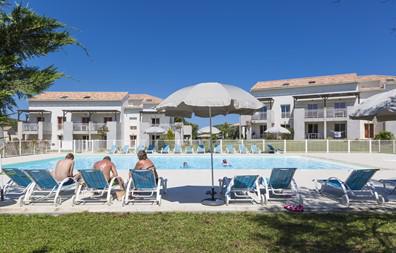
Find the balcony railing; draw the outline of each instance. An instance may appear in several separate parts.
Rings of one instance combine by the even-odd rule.
[[[305,118],[322,118],[324,117],[324,113],[323,109],[318,109],[314,110],[306,110],[305,113]]]
[[[265,112],[256,112],[256,113],[252,115],[252,120],[267,120],[267,113]]]
[[[23,122],[22,127],[23,132],[37,132],[38,130],[38,123],[24,123]]]
[[[327,108],[326,113],[326,118],[346,118],[347,116],[347,110],[345,109]],[[323,118],[325,117],[323,109],[317,109],[315,110],[306,110],[305,113],[305,118]]]
[[[73,123],[73,131],[97,131],[102,128],[107,125],[104,123]]]
[[[291,118],[291,112],[281,112],[281,118]]]
[[[347,109],[340,109],[332,108],[328,108],[327,111],[327,118],[346,118],[347,116]]]
[[[87,123],[73,123],[73,131],[89,131],[89,124]]]
[[[321,137],[320,133],[307,133],[306,136],[307,139],[320,139]]]
[[[91,123],[90,126],[90,130],[93,131],[97,131],[106,127],[106,124],[104,123]]]

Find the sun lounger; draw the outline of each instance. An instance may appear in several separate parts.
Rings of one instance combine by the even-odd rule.
[[[31,170],[23,170],[26,174],[32,181],[25,194],[18,200],[21,206],[27,204],[38,202],[53,202],[54,206],[60,205],[62,201],[60,195],[60,191],[67,189],[72,189],[76,186],[73,178],[65,178],[62,182],[57,182],[52,176],[48,170],[42,169],[33,169]]]
[[[299,194],[298,187],[293,177],[297,168],[273,168],[271,172],[270,178],[262,178],[261,184],[264,188],[265,203],[271,200],[281,199],[288,198],[297,198],[298,202],[302,202],[301,196]]]
[[[247,152],[246,148],[244,144],[239,144],[239,153],[242,154],[246,154]]]
[[[353,170],[345,182],[335,177],[331,177],[328,179],[324,179],[320,180],[316,179],[314,181],[315,185],[315,189],[320,193],[324,195],[338,199],[343,205],[349,206],[352,199],[353,200],[364,200],[371,199],[376,200],[378,204],[382,204],[384,202],[384,198],[376,192],[374,185],[370,181],[372,177],[379,169],[363,169],[361,170]]]
[[[9,191],[17,191],[21,193],[25,193],[29,186],[32,182],[30,178],[20,169],[14,168],[4,168],[1,170],[5,173],[4,174],[8,176],[10,180],[3,186],[3,193],[4,197],[6,196]]]
[[[262,152],[261,151],[257,146],[256,144],[252,144],[250,150],[251,148],[251,153],[253,154],[257,154]]]
[[[123,149],[122,149],[124,154],[128,154],[129,152],[129,145],[124,145]]]
[[[123,200],[123,205],[127,205],[130,202],[134,203],[135,202],[152,202],[160,205],[162,196],[161,195],[161,187],[165,195],[167,188],[167,180],[163,178],[159,178],[159,182],[156,182],[155,176],[153,170],[130,170],[131,177],[128,182],[127,185],[126,193]]]
[[[192,146],[186,146],[185,149],[185,153],[188,154],[192,154],[193,152],[194,151]]]
[[[137,147],[137,152],[140,151],[145,150],[145,146],[141,144]]]
[[[381,183],[383,185],[384,199],[385,197],[386,201],[390,201],[391,199],[389,198],[394,197],[392,198],[396,197],[396,179],[382,179],[377,182]]]
[[[111,148],[107,150],[107,153],[110,154],[115,154],[117,152],[117,148],[116,144],[112,144]]]
[[[198,154],[202,154],[205,153],[205,146],[203,144],[199,144],[197,148],[197,152]]]
[[[269,153],[274,154],[280,152],[284,151],[283,150],[278,148],[276,148],[271,144],[267,144],[268,152]]]
[[[154,144],[150,144],[147,149],[146,151],[147,153],[151,153],[151,154],[155,152],[155,145]]]
[[[214,153],[220,154],[221,152],[221,145],[219,144],[215,144],[214,147]]]
[[[161,153],[166,154],[168,154],[170,149],[169,145],[168,144],[164,144],[161,150]]]
[[[231,178],[223,177],[225,178],[219,180],[220,184],[220,190],[224,193],[226,206],[232,201],[249,201],[253,203],[256,202],[262,204],[264,203],[264,196],[260,192],[259,182],[260,178],[258,175],[241,175]]]
[[[174,148],[174,153],[176,154],[180,154],[182,151],[182,147],[178,144],[176,144]]]
[[[75,194],[72,198],[72,204],[77,205],[81,203],[92,202],[104,202],[110,205],[112,200],[112,192],[116,183],[116,180],[122,181],[120,177],[113,177],[108,183],[102,171],[93,169],[87,170],[78,170],[84,183],[80,183]],[[92,194],[88,197],[87,194]],[[106,196],[106,198],[103,197]]]
[[[234,153],[234,148],[232,144],[227,144],[226,147],[226,152],[230,154]]]

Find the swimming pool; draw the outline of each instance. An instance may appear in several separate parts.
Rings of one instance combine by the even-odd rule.
[[[358,169],[363,167],[317,159],[299,156],[275,155],[214,155],[214,165],[215,169],[271,169],[277,167],[295,167],[299,169],[315,169],[319,170],[324,169]],[[183,168],[183,163],[187,162],[188,166],[187,169],[206,169],[210,168],[210,155],[151,155],[150,158],[159,170],[164,169],[179,169]],[[63,157],[49,159],[4,165],[5,168],[15,167],[25,169],[35,169],[39,168],[52,169],[58,160],[63,158]],[[137,160],[136,155],[113,155],[112,160],[119,170],[127,170],[133,167]],[[94,163],[103,158],[103,155],[77,155],[75,159],[75,169],[84,169],[91,168]],[[232,166],[223,166],[222,162],[224,158]]]

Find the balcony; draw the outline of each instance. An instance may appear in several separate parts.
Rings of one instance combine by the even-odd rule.
[[[327,119],[332,118],[347,118],[347,109],[341,109],[331,108],[327,108],[326,113],[326,117]],[[305,113],[305,118],[308,119],[321,119],[325,118],[324,111],[323,109],[317,109],[315,110],[306,110]]]
[[[335,109],[337,108],[328,108],[327,111],[327,118],[347,118],[347,109],[345,108]]]
[[[37,132],[38,130],[38,123],[23,123],[22,126],[22,131],[25,132]]]
[[[317,109],[315,110],[306,110],[305,113],[305,118],[324,118],[324,110],[322,109]]]
[[[107,125],[104,123],[73,123],[73,131],[76,132],[87,132],[92,131],[90,132],[95,132],[101,129]]]
[[[267,112],[256,112],[256,113],[252,115],[252,120],[260,121],[261,120],[267,120]]]

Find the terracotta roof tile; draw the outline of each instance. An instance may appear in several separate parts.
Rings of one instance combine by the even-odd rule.
[[[124,99],[128,94],[127,92],[44,92],[29,99],[29,101],[59,101],[63,100],[68,101],[120,101]]]
[[[129,99],[132,100],[144,100],[144,102],[147,102],[155,104],[159,104],[162,100],[163,99],[147,94],[129,94]]]
[[[252,87],[251,91],[255,91],[263,89],[284,88],[289,88],[307,86],[329,85],[334,84],[340,84],[357,82],[358,77],[356,73],[350,73],[348,74],[343,74],[323,76],[309,77],[298,78],[268,81],[264,81],[258,82]]]

